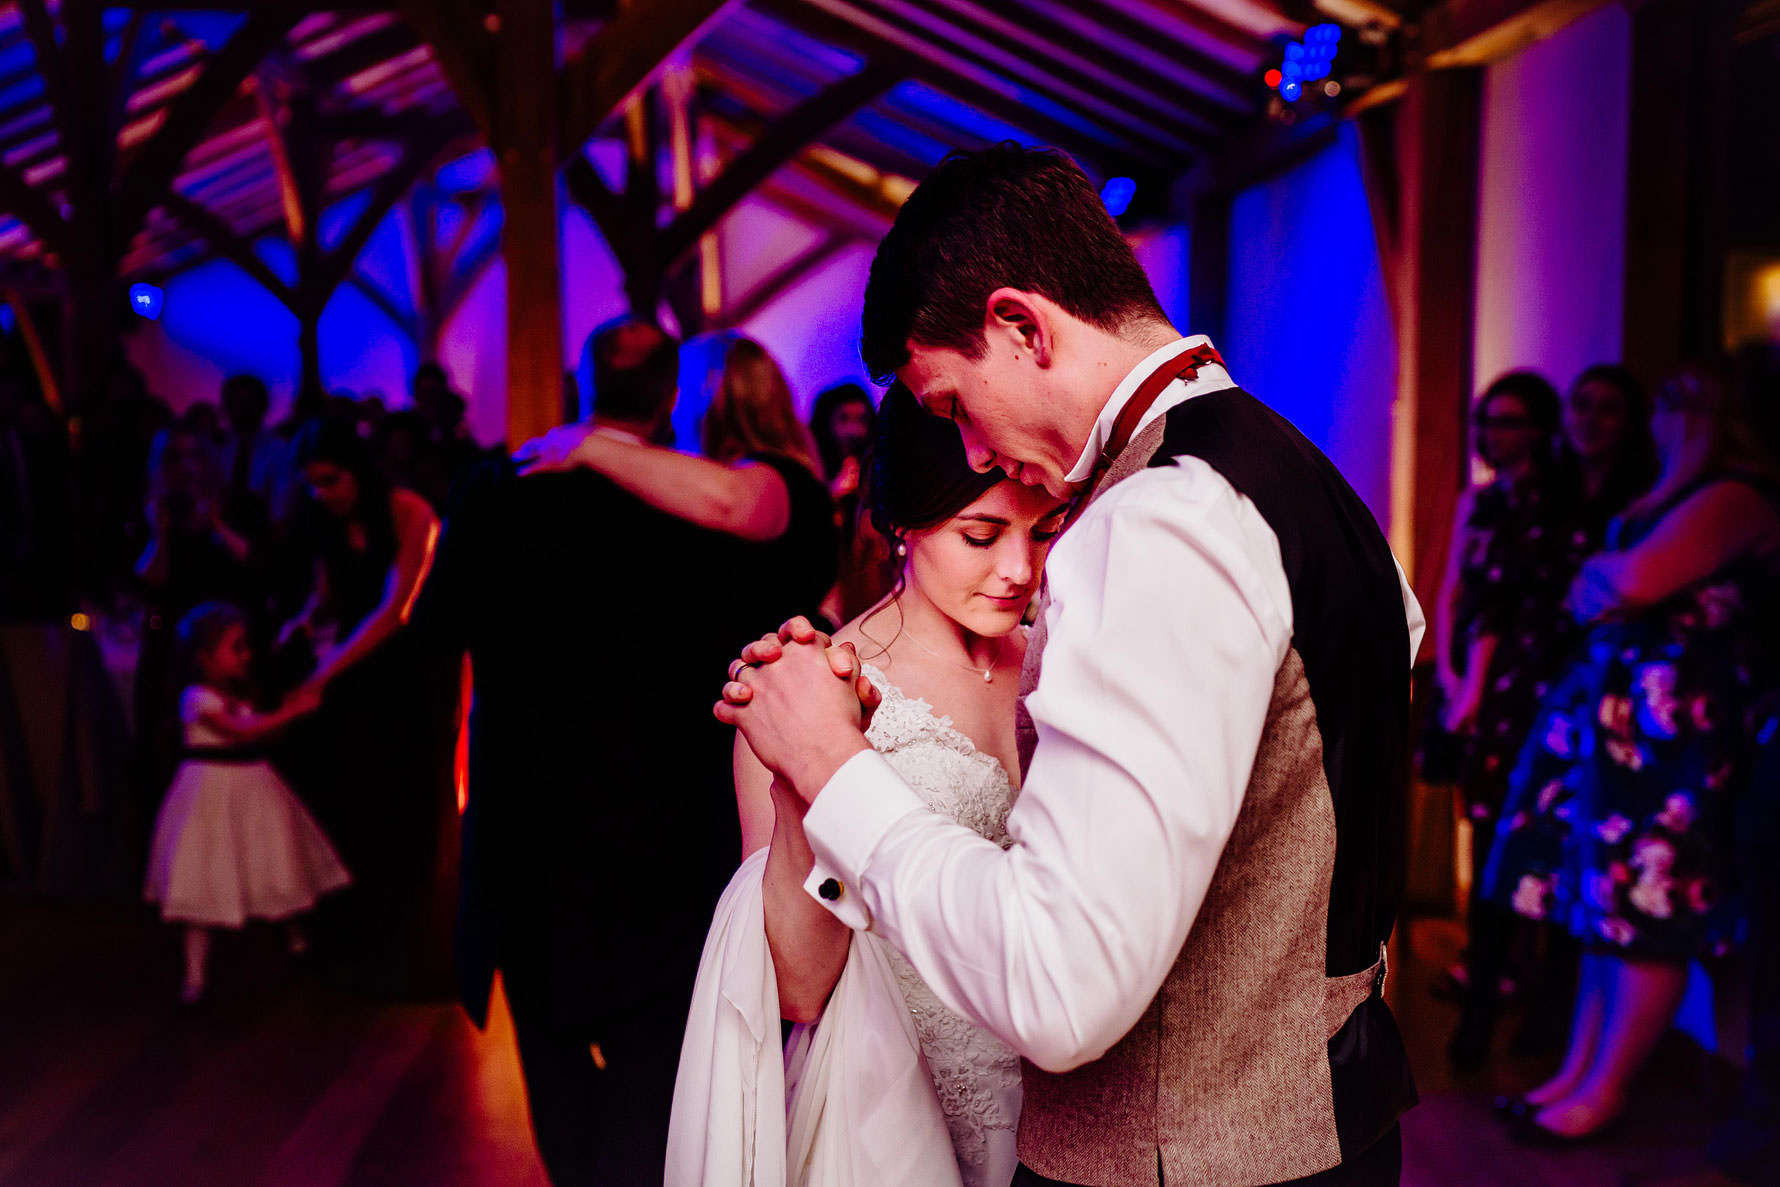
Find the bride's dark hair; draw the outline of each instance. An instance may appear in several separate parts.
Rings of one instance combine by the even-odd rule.
[[[898,381],[887,390],[880,403],[876,428],[866,469],[863,495],[874,527],[887,538],[898,539],[906,533],[935,527],[966,508],[1007,476],[999,467],[982,473],[971,468],[957,426],[949,420],[926,412],[907,388]]]
[[[865,463],[861,495],[873,527],[894,546],[902,544],[907,533],[935,528],[964,510],[1008,476],[998,467],[982,473],[971,467],[957,426],[951,420],[928,413],[905,386],[897,381],[888,389],[880,401],[873,439]],[[860,632],[877,644],[882,655],[901,633],[900,596],[906,585],[906,557],[898,557],[896,581],[889,600],[898,610],[897,636],[880,643],[863,628],[876,611],[869,611],[861,624]]]

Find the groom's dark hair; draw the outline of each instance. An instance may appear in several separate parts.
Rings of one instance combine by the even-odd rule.
[[[883,383],[909,359],[908,343],[953,349],[973,360],[982,358],[984,313],[989,294],[1004,286],[1043,295],[1077,318],[1114,332],[1137,320],[1167,320],[1144,271],[1084,171],[1062,152],[1007,143],[975,152],[951,154],[909,196],[877,250],[864,297],[862,358],[870,373]]]

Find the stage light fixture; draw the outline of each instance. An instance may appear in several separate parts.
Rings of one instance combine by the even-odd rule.
[[[1128,210],[1137,190],[1136,182],[1128,177],[1112,177],[1104,184],[1100,196],[1109,214],[1116,218],[1122,215]]]
[[[142,282],[131,285],[128,295],[131,309],[139,315],[149,320],[158,320],[164,301],[164,294],[162,289],[154,285]]]

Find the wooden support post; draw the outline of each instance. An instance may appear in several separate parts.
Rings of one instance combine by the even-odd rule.
[[[1366,112],[1361,118],[1362,151],[1398,342],[1398,394],[1394,420],[1390,532],[1393,545],[1430,613],[1443,568],[1458,495],[1467,483],[1467,424],[1472,395],[1472,343],[1482,83],[1480,70],[1464,68],[1415,75],[1398,103]]]
[[[505,213],[502,235],[507,272],[508,440],[514,446],[561,422],[562,352],[560,250],[556,184],[557,140],[554,6],[551,0],[497,0],[498,31],[495,37],[494,134]]]
[[[1721,206],[1726,188],[1726,130],[1731,122],[1725,108],[1733,11],[1742,6],[1719,0],[1664,0],[1634,9],[1633,19],[1622,354],[1627,367],[1649,384],[1688,358],[1705,357],[1719,345],[1724,259]]]

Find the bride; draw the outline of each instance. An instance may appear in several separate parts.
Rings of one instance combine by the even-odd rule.
[[[1013,1137],[1021,1101],[1018,1058],[996,1038],[943,1007],[898,952],[870,933],[852,933],[815,902],[804,887],[814,859],[802,830],[803,802],[779,788],[738,735],[735,774],[745,859],[721,902],[705,949],[684,1042],[669,1141],[667,1187],[800,1184],[865,1187],[960,1182],[967,1187],[1007,1187],[1017,1166]],[[867,496],[875,526],[894,542],[902,574],[892,594],[834,636],[857,649],[863,672],[882,696],[866,736],[929,806],[1003,846],[1018,773],[1013,714],[1027,635],[1021,623],[1068,508],[1040,489],[970,469],[955,425],[925,413],[899,384],[883,397]],[[798,1023],[780,1052],[778,1018]]]

